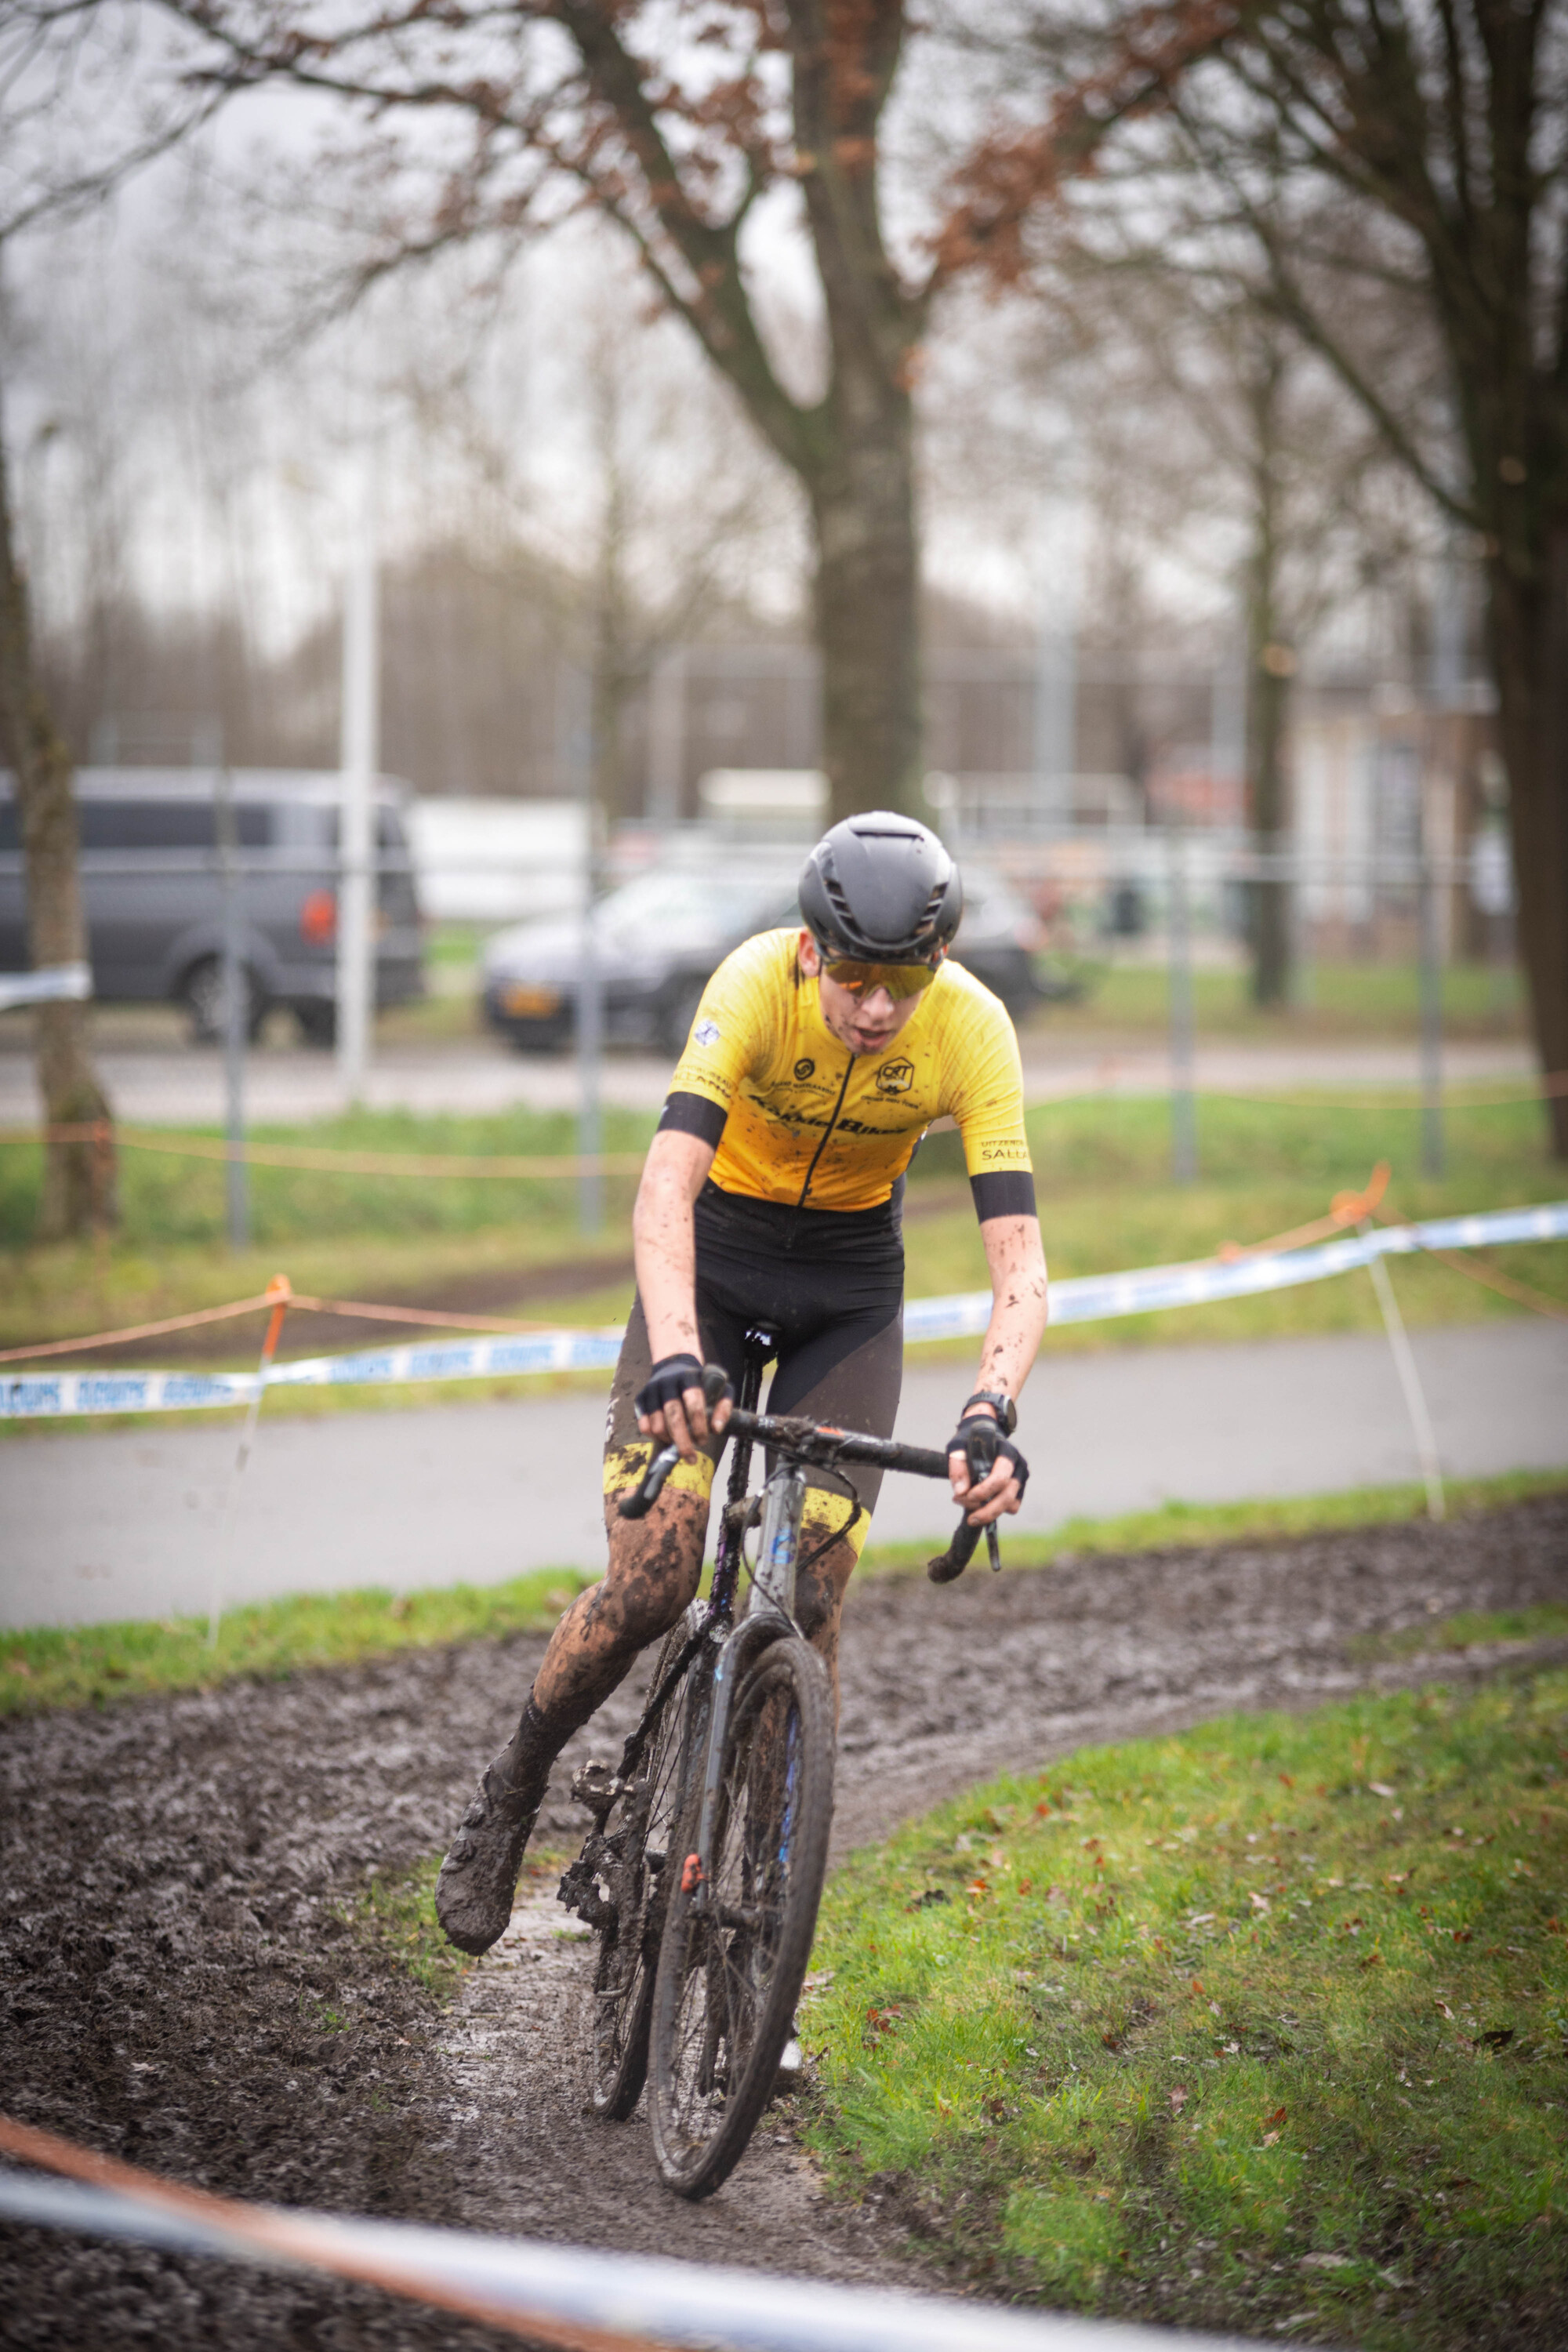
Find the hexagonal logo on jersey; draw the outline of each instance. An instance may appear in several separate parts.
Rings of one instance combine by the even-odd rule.
[[[876,1084],[879,1094],[887,1097],[900,1097],[910,1089],[914,1076],[914,1065],[908,1058],[900,1058],[882,1064],[876,1072]]]

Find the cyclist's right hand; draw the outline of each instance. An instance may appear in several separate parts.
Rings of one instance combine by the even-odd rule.
[[[733,1392],[728,1384],[710,1409],[703,1384],[703,1367],[693,1354],[679,1353],[658,1360],[634,1401],[641,1434],[677,1444],[684,1460],[695,1461],[700,1443],[710,1432],[721,1433],[729,1420]]]

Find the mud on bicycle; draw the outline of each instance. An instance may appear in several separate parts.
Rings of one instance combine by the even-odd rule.
[[[607,2119],[631,2116],[651,2071],[650,2118],[657,2164],[668,2186],[690,2200],[713,2192],[737,2163],[773,2092],[806,1969],[827,1859],[833,1801],[836,1717],[827,1672],[795,1620],[796,1575],[851,1528],[862,1507],[839,1465],[856,1463],[946,1481],[948,1454],[755,1410],[773,1337],[760,1327],[748,1330],[738,1400],[725,1433],[734,1445],[708,1599],[696,1598],[660,1645],[645,1707],[615,1767],[595,1760],[576,1772],[572,1792],[594,1818],[583,1848],[562,1879],[559,1896],[598,1937],[591,2021],[592,2107]],[[808,1468],[842,1485],[847,1516],[802,1558],[799,1548]],[[959,1573],[985,1533],[993,1566],[1001,1565],[994,1529],[964,1520],[929,1573],[942,1582]],[[679,1457],[673,1444],[655,1452],[640,1482],[616,1507],[626,1519],[647,1515]],[[749,1492],[752,1452],[761,1444],[771,1465],[761,1488]],[[710,1365],[702,1381],[710,1406],[727,1391],[725,1373]],[[743,1567],[752,1580],[744,1611],[736,1608]]]

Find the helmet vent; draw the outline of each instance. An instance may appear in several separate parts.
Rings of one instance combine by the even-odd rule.
[[[918,927],[919,931],[923,932],[933,925],[946,898],[949,884],[945,879],[931,891]]]

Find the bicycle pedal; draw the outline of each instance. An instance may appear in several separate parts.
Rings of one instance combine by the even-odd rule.
[[[582,1804],[601,1818],[621,1792],[623,1784],[609,1764],[598,1759],[592,1759],[576,1769],[572,1781],[571,1794],[574,1801]]]
[[[589,1928],[598,1933],[616,1924],[617,1914],[615,1905],[605,1900],[599,1891],[595,1868],[585,1853],[569,1865],[563,1876],[557,1893],[557,1899],[571,1912],[575,1912]]]

